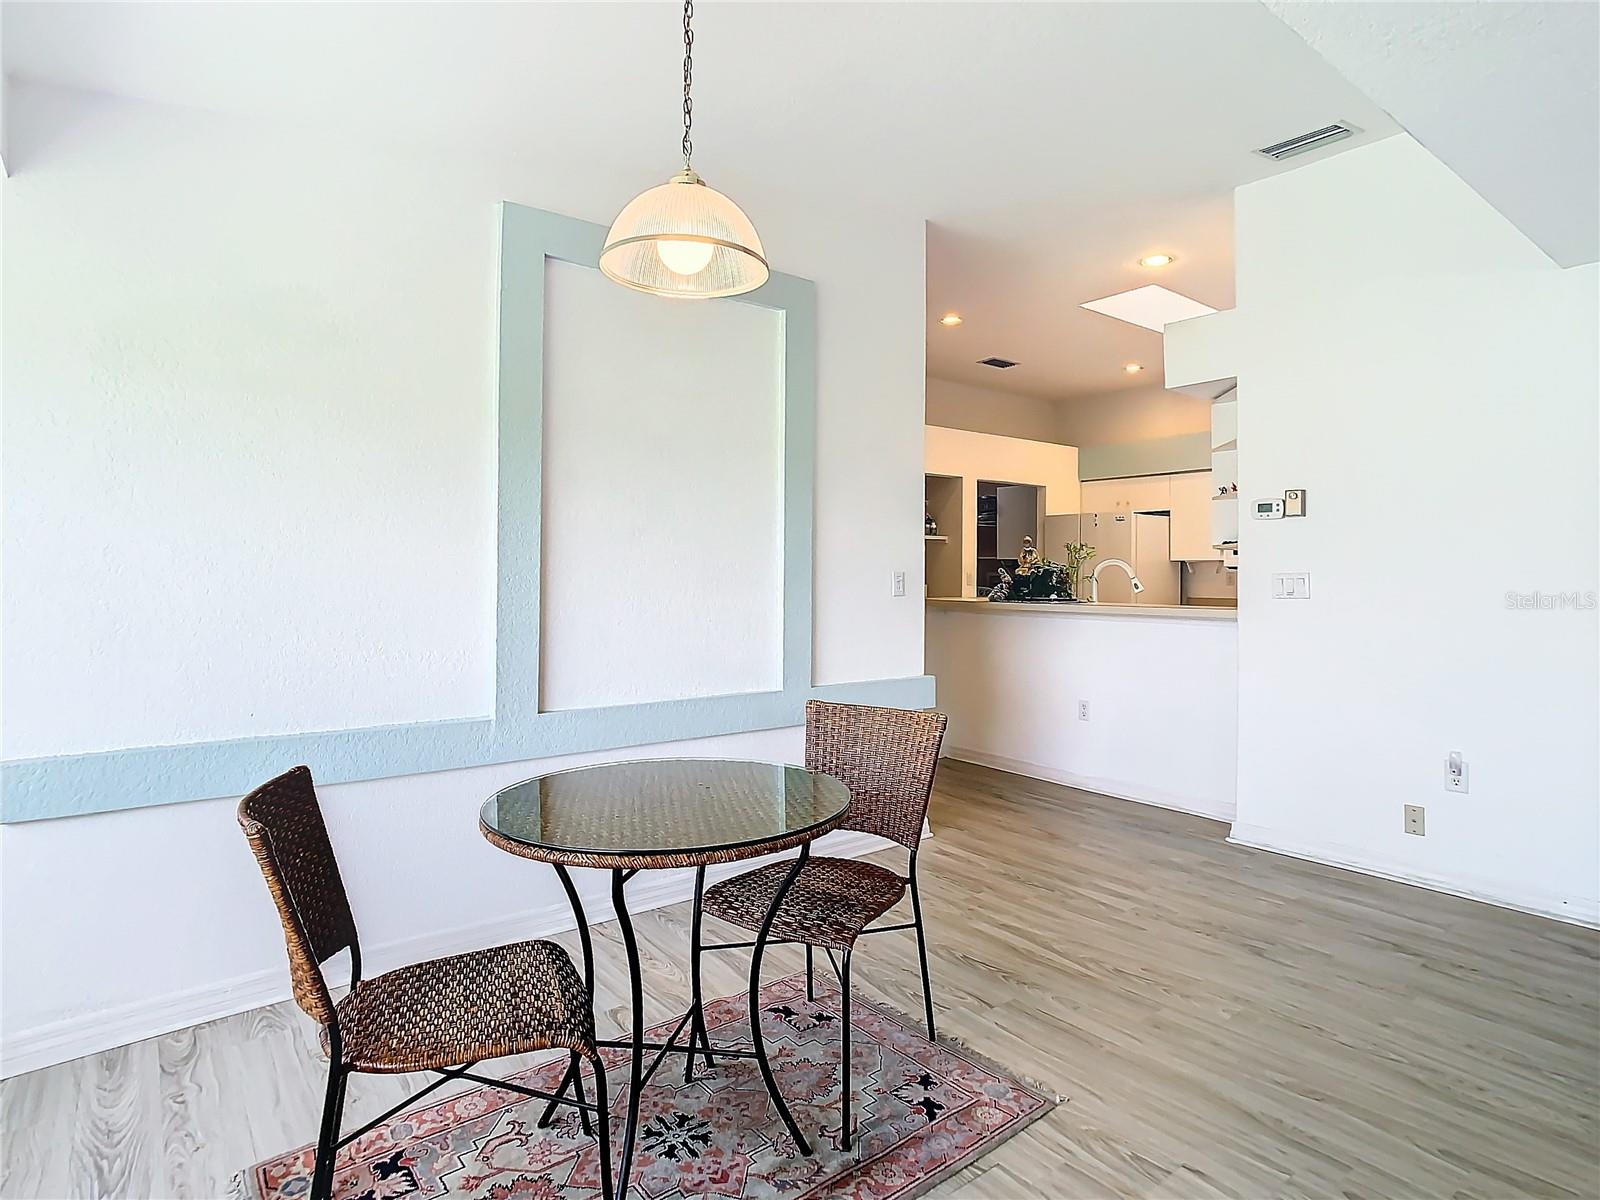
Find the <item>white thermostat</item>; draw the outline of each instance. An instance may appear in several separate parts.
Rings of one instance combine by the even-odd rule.
[[[1262,520],[1280,519],[1285,516],[1284,501],[1280,498],[1269,498],[1255,501],[1252,506],[1252,514],[1255,519]]]

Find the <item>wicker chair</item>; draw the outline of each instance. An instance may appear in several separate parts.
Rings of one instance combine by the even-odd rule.
[[[840,984],[842,1010],[842,1149],[850,1150],[850,969],[855,943],[862,935],[909,929],[916,931],[929,1039],[935,1036],[925,933],[917,884],[917,852],[947,719],[943,714],[810,701],[806,707],[806,767],[841,779],[851,791],[851,809],[840,827],[876,834],[900,843],[910,852],[906,876],[869,862],[813,856],[805,863],[772,923],[769,943],[787,941],[806,945],[807,999],[814,998],[813,947],[824,949]],[[737,948],[746,942],[701,945],[700,926],[702,911],[745,930],[759,930],[791,863],[775,862],[704,889],[704,869],[697,874],[691,949],[693,992],[699,998],[699,955],[702,951]],[[909,887],[913,909],[912,922],[868,928],[902,899]],[[708,1062],[712,1054],[703,1022],[697,1022],[694,1034],[702,1040]]]
[[[363,980],[357,931],[308,768],[300,766],[262,785],[242,800],[237,815],[277,906],[286,939],[294,999],[320,1025],[330,1067],[310,1193],[311,1200],[330,1198],[337,1150],[451,1080],[464,1079],[578,1107],[585,1134],[590,1132],[590,1112],[597,1116],[603,1197],[612,1197],[605,1076],[596,1041],[591,995],[564,949],[548,941],[527,941],[414,964]],[[436,1073],[440,1078],[353,1133],[339,1137],[346,1084],[350,1073],[407,1073],[420,1071]],[[473,1073],[480,1060],[553,1048],[569,1050],[568,1076],[577,1082],[574,1100]],[[346,948],[350,953],[352,987],[341,1000],[333,1001],[321,965]],[[580,1056],[591,1063],[598,1103],[586,1103],[578,1067]]]

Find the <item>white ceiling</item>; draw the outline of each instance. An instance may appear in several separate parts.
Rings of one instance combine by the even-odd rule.
[[[1271,9],[1335,67],[1385,108],[1417,139],[1564,268],[1600,259],[1600,6],[1592,2],[1398,3],[1314,3],[1269,0]]]
[[[1392,133],[1396,126],[1260,3],[903,4],[705,3],[696,4],[696,167],[759,219],[763,194],[858,194],[864,204],[928,220],[929,373],[1050,398],[1159,383],[1160,335],[1077,308],[1081,302],[1154,281],[1220,309],[1232,306],[1231,189],[1282,169],[1249,150],[1340,119],[1365,131],[1339,150]],[[11,76],[220,111],[272,115],[395,142],[584,161],[642,186],[674,169],[681,82],[680,9],[676,3],[472,5],[39,4],[9,0],[3,7],[5,67]],[[1179,256],[1172,268],[1144,272],[1133,260],[1159,249]],[[973,363],[992,354],[1022,363],[1004,374]],[[804,271],[778,244],[767,246],[778,268]],[[950,308],[966,317],[953,331],[935,323]],[[1128,360],[1146,364],[1137,377],[1122,371]]]

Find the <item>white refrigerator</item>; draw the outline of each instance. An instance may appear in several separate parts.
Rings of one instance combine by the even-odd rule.
[[[1096,553],[1084,564],[1081,600],[1090,597],[1089,578],[1103,559],[1114,558],[1129,563],[1146,589],[1135,596],[1127,574],[1114,566],[1100,575],[1099,596],[1100,603],[1159,605],[1181,605],[1181,564],[1170,560],[1170,518],[1165,515],[1118,512],[1050,516],[1046,519],[1043,555],[1054,561],[1065,561],[1065,544],[1078,540],[1090,544]]]

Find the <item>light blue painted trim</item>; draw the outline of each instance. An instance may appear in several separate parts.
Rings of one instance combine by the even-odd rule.
[[[828,684],[812,687],[813,698],[839,703],[860,704],[909,709],[932,709],[936,702],[936,680],[934,676],[924,675],[901,678]]]
[[[17,822],[240,795],[255,784],[299,762],[311,763],[320,782],[341,783],[796,725],[803,720],[803,702],[812,695],[903,707],[931,706],[934,693],[930,676],[811,687],[813,486],[815,462],[816,319],[813,283],[775,272],[761,289],[729,302],[757,304],[780,311],[783,337],[783,575],[782,690],[577,710],[538,712],[540,512],[545,264],[550,257],[594,269],[606,230],[601,226],[509,203],[502,204],[498,304],[498,490],[495,712],[492,717],[150,747],[0,763],[0,822]]]
[[[319,783],[332,784],[794,726],[801,725],[806,698],[917,709],[934,705],[934,677],[915,677],[820,685],[795,695],[787,692],[754,693],[540,714],[524,745],[496,735],[496,723],[485,720],[462,720],[199,743],[3,762],[0,766],[4,824],[236,796],[298,762],[314,763]]]

